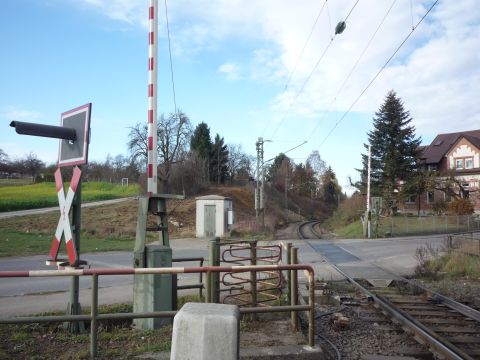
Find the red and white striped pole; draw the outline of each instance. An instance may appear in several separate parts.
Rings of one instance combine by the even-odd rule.
[[[158,35],[158,0],[150,0],[149,11],[149,44],[148,77],[149,81],[148,86],[148,148],[147,171],[147,190],[149,196],[157,193],[157,139],[157,73]]]

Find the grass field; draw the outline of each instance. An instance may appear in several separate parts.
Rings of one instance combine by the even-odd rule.
[[[19,186],[4,186],[0,187],[0,212],[38,208],[56,206],[58,203],[55,183],[40,183],[38,184]],[[127,187],[106,182],[82,182],[82,202],[106,200],[137,195],[139,192],[139,186],[135,184]]]

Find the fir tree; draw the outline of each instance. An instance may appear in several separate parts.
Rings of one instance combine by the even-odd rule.
[[[368,133],[368,139],[371,146],[371,196],[383,196],[386,208],[393,208],[395,194],[399,189],[399,182],[409,182],[415,175],[417,163],[418,150],[421,140],[415,137],[415,128],[411,123],[412,119],[409,112],[405,110],[402,101],[392,89],[387,95],[383,103],[373,119],[373,130]],[[368,154],[362,154],[363,169],[357,169],[361,175],[361,181],[354,184],[362,193],[366,193],[367,177]],[[368,144],[364,144],[365,149],[368,149]]]
[[[210,135],[210,130],[207,124],[202,121],[195,129],[193,134],[191,138],[190,145],[191,149],[196,151],[201,158],[207,159],[209,158],[212,146]]]
[[[227,146],[224,142],[224,138],[217,134],[212,145],[210,156],[210,167],[211,181],[218,183],[224,183],[228,175],[228,151]]]

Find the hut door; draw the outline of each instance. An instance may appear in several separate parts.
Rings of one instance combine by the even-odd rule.
[[[205,205],[204,228],[206,238],[207,237],[211,236],[215,236],[216,224],[215,225],[216,206],[214,205]]]

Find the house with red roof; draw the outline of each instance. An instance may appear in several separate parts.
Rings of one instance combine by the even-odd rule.
[[[476,213],[480,211],[480,130],[474,130],[460,132],[441,134],[437,135],[430,145],[424,146],[420,149],[419,163],[431,171],[437,171],[443,173],[450,173],[461,184],[463,191],[459,188],[455,189],[458,193],[459,197],[468,198],[474,205]],[[423,211],[431,211],[433,203],[441,201],[450,202],[453,198],[444,192],[436,190],[425,194],[419,198],[413,197],[404,204],[403,209],[407,211],[415,211],[420,208]]]

